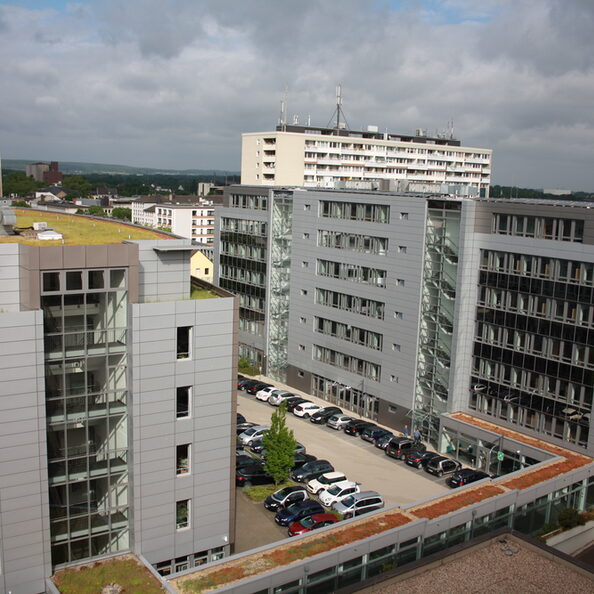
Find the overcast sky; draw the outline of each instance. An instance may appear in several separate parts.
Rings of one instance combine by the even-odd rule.
[[[284,86],[288,85],[289,113],[315,125],[327,125],[334,111],[336,83],[342,83],[344,112],[352,130],[371,124],[393,132],[410,133],[420,127],[433,132],[454,119],[455,136],[464,144],[494,150],[493,184],[594,191],[594,0],[97,0],[70,2],[58,0],[0,0],[0,152],[4,158],[98,162],[162,168],[240,169],[241,132],[273,130],[277,122]]]

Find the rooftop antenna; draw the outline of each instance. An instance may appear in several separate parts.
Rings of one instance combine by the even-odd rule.
[[[327,125],[327,128],[330,128],[333,120],[334,116],[336,116],[336,122],[333,127],[337,130],[349,128],[346,118],[342,109],[342,100],[341,83],[336,88],[336,108],[333,114],[331,119]],[[342,116],[343,122],[341,122],[341,114]]]
[[[285,85],[283,98],[281,101],[279,124],[282,130],[282,131],[286,131],[287,118],[288,102],[288,85]]]

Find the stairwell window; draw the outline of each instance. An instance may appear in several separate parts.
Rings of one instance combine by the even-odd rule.
[[[176,419],[190,418],[191,386],[185,386],[183,387],[178,387],[176,391]]]
[[[176,445],[176,474],[178,476],[190,473],[190,444]]]
[[[190,515],[191,499],[185,499],[176,502],[176,530],[182,530],[190,528]]]
[[[185,326],[183,327],[177,327],[177,359],[189,359],[191,356],[191,336],[192,326]]]

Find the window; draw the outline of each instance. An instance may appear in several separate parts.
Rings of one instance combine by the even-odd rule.
[[[88,273],[88,287],[91,291],[91,289],[104,289],[104,270],[89,270]]]
[[[407,247],[405,246],[398,246],[398,253],[406,253],[407,251]]]
[[[396,343],[395,342],[392,346],[392,349],[395,351],[400,352],[401,350],[401,345]]]
[[[190,444],[176,445],[176,475],[190,474]]]
[[[302,324],[306,323],[307,320],[306,317],[300,317],[299,321],[300,321],[301,325]]]
[[[43,292],[60,291],[60,272],[43,272]]]
[[[190,527],[190,509],[191,499],[184,499],[176,502],[176,529],[181,530],[186,529]]]
[[[403,312],[395,311],[394,314],[394,318],[399,319],[403,319],[404,315],[403,316]]]
[[[82,271],[66,271],[66,288],[68,291],[73,290],[82,290]]]
[[[391,375],[390,377],[390,381],[394,383],[399,383],[399,377],[394,375]]]
[[[177,359],[189,359],[191,354],[191,326],[187,326],[183,327],[177,327]]]
[[[178,387],[176,395],[176,419],[186,418],[190,417],[191,386],[186,386],[184,387]]]
[[[303,261],[302,263],[302,267],[304,268],[308,268],[309,264],[309,262],[307,261]]]
[[[306,296],[308,294],[308,290],[304,289],[301,289],[301,295]]]
[[[400,219],[403,220],[408,220],[409,216],[409,213],[405,212],[401,212],[400,215]]]
[[[305,347],[306,349],[305,345],[301,344],[299,346],[299,351],[305,351]]]
[[[311,209],[311,205],[309,204],[304,204],[304,210],[306,211],[310,211]]]
[[[309,239],[310,235],[309,233],[305,232],[303,234],[303,239]]]
[[[204,272],[205,275],[208,275],[209,273],[209,267],[205,267]]]
[[[405,280],[403,279],[397,279],[396,284],[397,286],[401,287],[405,286]]]

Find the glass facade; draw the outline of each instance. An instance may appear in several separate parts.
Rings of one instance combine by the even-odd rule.
[[[581,446],[587,447],[594,382],[594,292],[591,264],[553,258],[487,250],[482,249],[472,378],[470,388],[470,409],[525,428]]]
[[[125,269],[42,271],[41,306],[44,318],[47,442],[52,562],[54,566],[95,556],[129,549],[128,460],[128,375],[127,371],[128,317],[127,274]]]
[[[415,401],[413,415],[413,423],[430,443],[436,446],[439,434],[439,416],[447,410],[452,340],[454,325],[454,309],[456,293],[460,223],[460,203],[430,201],[427,214],[422,287],[418,361]]]

